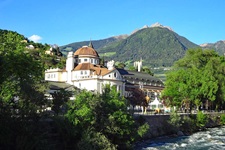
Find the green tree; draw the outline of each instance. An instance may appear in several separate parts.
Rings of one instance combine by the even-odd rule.
[[[0,47],[0,60],[1,58],[0,65],[1,69],[0,82],[0,97],[2,105],[2,109],[7,108],[12,111],[13,113],[16,108],[23,115],[29,115],[25,113],[31,112],[35,113],[43,105],[45,100],[44,96],[45,86],[41,81],[43,78],[43,73],[44,69],[39,61],[34,59],[30,54],[26,52],[26,48],[25,47],[27,43],[23,42],[24,38],[16,33],[10,32],[5,31],[1,40],[4,43]],[[15,108],[13,109],[9,109],[10,107]]]
[[[39,145],[41,141],[42,133],[37,133],[38,125],[36,128],[41,113],[37,113],[45,105],[46,101],[44,94],[46,87],[45,83],[41,81],[43,78],[43,73],[44,69],[42,63],[34,58],[27,50],[27,39],[17,33],[4,30],[0,30],[0,71],[1,69],[0,78],[0,126],[2,130],[0,133],[0,149],[33,149]]]
[[[128,70],[134,71],[138,71],[137,70],[134,66],[128,66]]]
[[[203,128],[204,128],[208,120],[207,115],[206,117],[206,113],[205,115],[202,111],[198,111],[196,118],[196,122],[198,127]]]
[[[142,73],[143,72],[147,73],[152,76],[155,74],[153,73],[152,73],[150,69],[148,67],[144,66],[142,69]]]
[[[61,111],[62,113],[63,109],[63,107],[62,109],[63,105],[65,110],[66,104],[71,96],[72,96],[72,92],[71,91],[67,91],[63,89],[60,89],[62,90],[52,93],[53,100],[52,98],[52,110],[58,115]]]
[[[168,121],[174,128],[176,131],[181,125],[181,118],[179,114],[174,110],[173,110],[170,115],[169,121]]]
[[[119,68],[123,69],[127,66],[123,63],[119,62],[120,63],[116,64],[116,67]]]
[[[211,101],[215,105],[217,110],[219,105],[223,105],[225,96],[223,91],[225,87],[223,82],[225,78],[224,75],[225,71],[224,70],[224,57],[219,56],[215,51],[211,50],[193,49],[189,49],[186,54],[185,57],[176,62],[173,67],[173,70],[167,74],[167,80],[165,84],[165,88],[161,96],[166,100],[169,105],[178,106],[187,106],[191,109],[194,107],[198,107],[203,104],[207,101]]]
[[[110,88],[108,84],[101,95],[97,94],[97,95],[90,92],[86,91],[81,92],[80,94],[76,96],[76,100],[70,104],[69,110],[66,116],[75,126],[77,126],[82,133],[81,133],[85,139],[81,139],[81,141],[89,139],[90,137],[97,138],[92,135],[87,135],[87,133],[82,131],[88,130],[87,129],[91,130],[90,134],[95,133],[100,136],[99,140],[86,142],[88,144],[95,144],[99,143],[100,138],[106,142],[108,141],[103,139],[107,138],[111,144],[107,144],[109,149],[113,149],[114,147],[118,147],[118,149],[129,149],[137,134],[138,126],[136,126],[132,116],[128,114],[127,109],[126,100],[119,95],[114,87]],[[139,129],[143,132],[139,131],[143,136],[144,132],[143,128]],[[100,146],[102,145],[97,145]]]
[[[111,143],[107,137],[100,132],[96,132],[90,129],[88,129],[83,133],[81,141],[78,142],[78,149],[81,150],[115,150],[117,149],[116,146]]]
[[[220,123],[221,125],[225,125],[225,114],[221,114],[220,119]]]

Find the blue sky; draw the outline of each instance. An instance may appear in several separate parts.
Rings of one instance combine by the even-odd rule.
[[[150,25],[158,22],[165,26],[169,26],[178,34],[185,37],[196,44],[211,43],[221,40],[225,40],[225,0],[78,0],[0,0],[0,29],[5,29],[15,31],[27,37],[32,37],[42,43],[57,44],[61,46],[69,43],[88,40],[92,39],[93,40],[103,39],[112,36],[123,34],[129,34],[136,29],[138,29],[146,25]]]

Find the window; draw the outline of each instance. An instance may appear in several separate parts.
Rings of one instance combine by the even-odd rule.
[[[87,72],[86,70],[84,74],[85,74],[86,76]]]
[[[93,63],[93,59],[91,59],[91,63]]]
[[[84,62],[87,62],[87,59],[84,59]]]
[[[81,59],[79,59],[79,63],[81,63]]]
[[[111,77],[111,75],[108,76]]]
[[[116,71],[114,74],[115,79],[117,76]]]
[[[81,71],[81,75],[83,75],[83,71]]]

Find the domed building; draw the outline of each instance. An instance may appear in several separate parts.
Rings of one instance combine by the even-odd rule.
[[[140,101],[140,99],[147,98],[147,105],[154,101],[158,101],[162,90],[163,90],[164,86],[163,82],[159,79],[146,73],[141,72],[142,60],[135,62],[134,65],[139,71],[130,71],[123,69],[118,69],[114,67],[114,61],[109,61],[106,66],[100,65],[100,60],[99,56],[97,52],[93,47],[92,43],[90,43],[89,46],[84,46],[78,49],[74,52],[69,52],[67,56],[66,65],[66,69],[59,69],[57,68],[53,69],[49,69],[45,71],[45,80],[49,82],[52,86],[51,91],[59,90],[61,88],[67,89],[73,87],[84,89],[98,93],[102,93],[105,84],[109,84],[116,87],[117,91],[120,92],[121,96],[124,96],[132,101],[133,101],[134,106],[137,105],[142,106],[136,101]]]
[[[92,45],[92,43],[91,42],[89,46],[84,46],[80,48],[74,52],[69,52],[67,56],[66,64],[66,68],[64,69],[59,69],[57,68],[53,69],[49,69],[45,71],[45,80],[48,81],[52,81],[56,82],[67,83],[76,87],[80,89],[84,89],[95,92],[102,93],[105,84],[109,84],[116,87],[118,92],[120,92],[122,96],[123,94],[124,96],[125,84],[125,83],[120,73],[114,66],[114,61],[110,61],[108,62],[106,67],[101,65],[100,64],[100,59],[98,54],[95,50]]]

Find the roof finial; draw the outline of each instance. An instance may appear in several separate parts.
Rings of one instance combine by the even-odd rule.
[[[94,49],[91,39],[90,37],[90,41],[89,46],[90,47]]]

